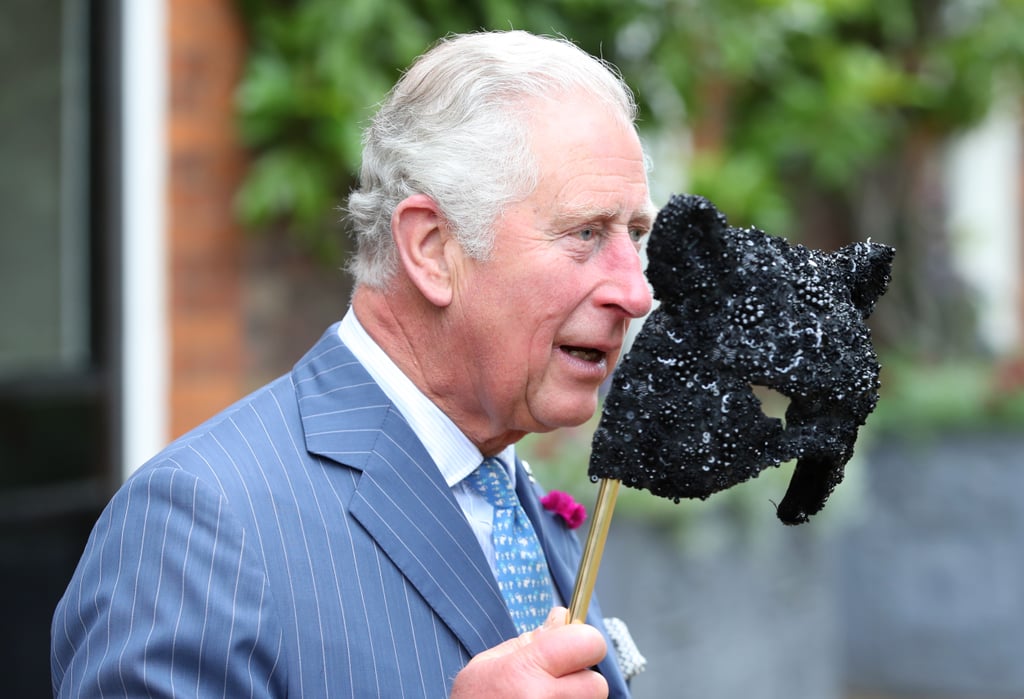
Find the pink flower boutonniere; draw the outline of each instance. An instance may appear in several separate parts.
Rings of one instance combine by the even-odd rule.
[[[572,496],[566,492],[554,490],[540,499],[544,508],[562,517],[570,529],[577,529],[586,519],[587,514],[585,507],[574,500]]]

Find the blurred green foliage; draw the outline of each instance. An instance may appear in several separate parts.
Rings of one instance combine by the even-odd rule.
[[[641,107],[641,129],[648,134],[688,134],[695,147],[677,155],[685,162],[685,179],[675,187],[707,196],[737,225],[752,225],[826,250],[867,237],[897,247],[892,284],[871,318],[877,344],[929,362],[978,355],[975,300],[957,273],[943,210],[941,160],[948,137],[980,122],[1000,93],[1019,95],[1024,56],[1024,0],[613,0],[553,0],[543,3],[518,3],[507,0],[238,0],[248,33],[249,53],[236,100],[241,132],[252,162],[236,201],[248,229],[282,231],[333,266],[344,258],[346,242],[339,210],[359,168],[361,130],[402,69],[441,35],[484,28],[515,28],[568,36],[587,50],[615,62],[636,91]]]
[[[559,0],[547,3],[519,3],[506,0],[412,0],[405,2],[382,2],[378,0],[237,0],[249,34],[248,60],[236,98],[242,138],[252,155],[251,165],[238,197],[238,209],[243,222],[252,230],[283,226],[311,251],[335,264],[344,253],[337,211],[359,170],[362,131],[377,104],[411,61],[444,34],[488,28],[525,28],[540,33],[565,33],[597,55],[614,40],[617,27],[625,26],[637,12],[627,4],[598,0]]]
[[[442,34],[485,28],[521,28],[543,33],[561,33],[618,65],[639,94],[645,129],[694,127],[713,136],[692,164],[690,189],[707,195],[737,223],[756,222],[765,229],[800,232],[799,197],[810,192],[845,193],[857,203],[860,180],[889,164],[915,138],[936,138],[976,123],[991,104],[996,78],[1012,79],[1024,64],[1023,0],[699,0],[555,0],[544,3],[517,3],[506,0],[344,0],[238,0],[249,31],[250,52],[238,99],[243,138],[255,157],[238,202],[248,225],[261,227],[284,220],[311,241],[336,235],[328,223],[358,169],[361,126],[406,65]]]
[[[722,156],[701,173],[700,181],[716,193],[729,185],[721,173],[734,158],[756,159],[765,188],[781,188],[791,183],[838,191],[856,186],[857,181],[918,133],[941,136],[974,124],[988,111],[996,85],[992,78],[1018,78],[1024,65],[1024,4],[1019,0],[968,2],[961,0],[891,0],[882,4],[869,0],[664,0],[639,12],[634,21],[645,25],[650,49],[624,65],[628,78],[636,75],[641,84],[669,85],[681,95],[691,122],[713,121],[720,141],[712,145]],[[732,215],[762,219],[757,207],[729,207]]]

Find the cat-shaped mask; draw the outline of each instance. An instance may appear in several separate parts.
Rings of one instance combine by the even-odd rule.
[[[699,196],[677,195],[660,211],[649,239],[647,277],[660,304],[650,315],[616,372],[593,441],[589,472],[592,478],[612,478],[670,499],[705,498],[793,458],[798,462],[786,494],[777,508],[778,517],[787,524],[799,523],[821,510],[852,455],[857,432],[877,403],[880,369],[865,321],[889,283],[894,249],[877,243],[854,243],[830,254],[793,244],[755,228],[734,229],[709,201]],[[765,386],[790,398],[784,421],[766,416],[752,386]]]

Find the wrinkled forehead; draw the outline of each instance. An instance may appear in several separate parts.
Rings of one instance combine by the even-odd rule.
[[[559,100],[538,99],[533,101],[526,123],[526,141],[537,170],[537,184],[531,196],[560,218],[590,217],[626,223],[642,223],[646,229],[652,224],[655,210],[650,197],[647,174],[647,160],[634,126],[620,115],[594,101],[594,97],[585,92],[572,92],[561,96]]]

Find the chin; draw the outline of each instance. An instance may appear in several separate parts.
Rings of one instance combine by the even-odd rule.
[[[549,414],[550,420],[546,422],[553,429],[568,427],[576,427],[582,425],[592,418],[597,408],[597,400],[595,395],[584,401],[579,401],[571,404],[551,405]]]

